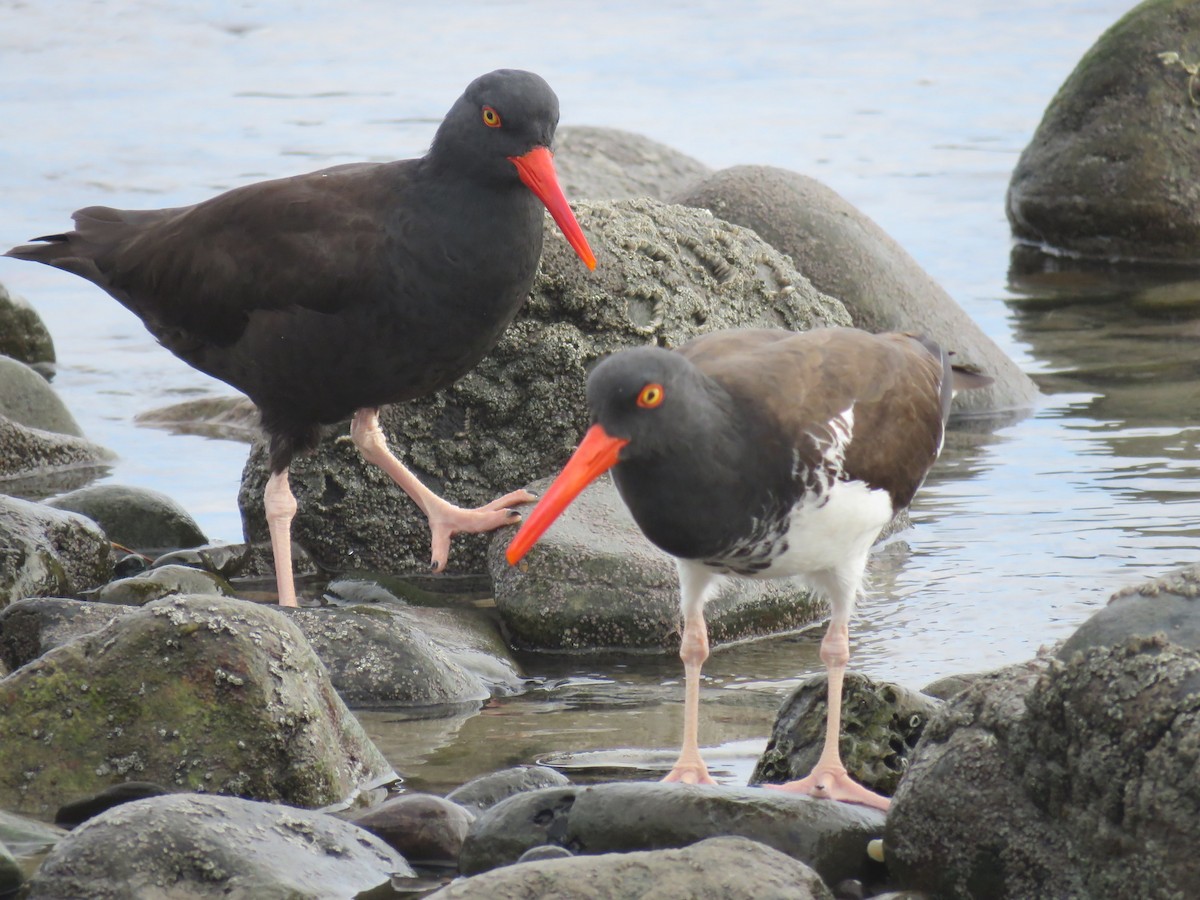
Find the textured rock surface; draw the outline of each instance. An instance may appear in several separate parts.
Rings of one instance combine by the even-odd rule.
[[[705,211],[668,206],[649,199],[576,205],[576,213],[599,260],[595,273],[584,268],[555,229],[549,232],[531,299],[487,359],[450,389],[416,402],[388,407],[381,418],[394,451],[434,490],[461,505],[478,505],[556,471],[567,458],[588,423],[584,395],[587,370],[600,357],[620,348],[647,344],[678,345],[697,333],[725,327],[764,326],[801,330],[817,325],[850,324],[842,304],[817,292],[782,255],[751,232],[717,220]],[[388,571],[428,571],[429,535],[425,518],[384,473],[363,463],[343,424],[334,428],[315,454],[295,461],[290,482],[300,504],[292,535],[321,565],[338,571],[358,567]],[[265,447],[257,445],[244,474],[240,499],[248,540],[265,541],[262,495],[266,480]],[[483,573],[488,535],[455,537],[447,571]]]
[[[325,900],[350,897],[388,882],[392,874],[412,875],[405,859],[372,834],[333,817],[285,806],[223,797],[182,794],[143,800],[119,806],[91,820],[65,838],[46,859],[30,886],[29,900],[62,900],[71,896],[95,900],[127,900],[131,897],[232,898],[263,900]]]
[[[711,170],[702,163],[672,148],[638,134],[612,128],[584,126],[559,127],[556,135],[555,166],[565,193],[574,200],[613,200],[646,197],[666,201],[674,194],[705,177]]]
[[[126,606],[97,602],[89,602],[59,598],[34,598],[17,601],[0,611],[0,660],[13,670],[78,637],[98,631],[117,619],[130,614],[132,609]]]
[[[352,822],[376,835],[412,862],[445,865],[455,864],[474,814],[453,802],[430,794],[405,794],[387,801],[354,817]]]
[[[69,596],[105,583],[112,573],[111,550],[107,538],[91,521],[81,516],[0,494],[0,609],[15,600],[43,596]]]
[[[164,565],[134,576],[116,580],[104,585],[89,596],[102,603],[140,606],[167,596],[187,594],[197,595],[208,594],[232,597],[235,593],[227,581],[220,576],[213,573],[180,565]]]
[[[47,501],[49,506],[82,514],[99,524],[110,540],[132,549],[150,551],[198,546],[208,542],[197,523],[183,507],[167,495],[155,490],[114,484],[103,484],[82,488]]]
[[[55,361],[55,352],[51,335],[38,314],[25,300],[12,294],[0,283],[0,355],[6,356],[31,366],[52,369]]]
[[[296,626],[275,609],[213,595],[163,599],[48,653],[0,681],[0,807],[46,817],[64,803],[125,780],[151,780],[171,789],[224,793],[316,807],[342,800],[367,781],[390,774],[390,767],[333,690],[325,670]]]
[[[1016,238],[1085,257],[1192,262],[1200,261],[1200,83],[1185,68],[1200,63],[1200,6],[1190,0],[1146,0],[1117,22],[1090,48],[1052,100],[1029,146],[1022,153],[1010,182],[1006,210]],[[1173,61],[1160,58],[1164,52],[1177,54]]]
[[[116,458],[113,452],[83,438],[24,426],[0,414],[0,446],[5,449],[0,455],[0,475],[6,493],[40,497],[75,488],[92,480],[103,471],[102,466]]]

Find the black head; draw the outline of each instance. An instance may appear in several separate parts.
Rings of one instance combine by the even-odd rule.
[[[472,81],[450,110],[436,133],[430,152],[430,157],[459,171],[516,181],[517,173],[509,159],[523,155],[535,147],[551,148],[559,118],[559,105],[557,97],[546,81],[535,73],[512,69],[500,69],[481,76]]]

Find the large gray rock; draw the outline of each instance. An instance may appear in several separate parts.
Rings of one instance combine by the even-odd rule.
[[[43,377],[27,365],[6,356],[0,356],[0,415],[26,427],[79,437],[84,434],[69,410]]]
[[[515,530],[506,528],[495,534],[488,556],[497,606],[515,646],[542,650],[650,649],[678,650],[681,630],[680,596],[677,569],[673,559],[649,542],[638,528],[607,475],[585,488],[517,567],[509,566],[503,553]],[[754,580],[730,577],[720,594],[704,605],[710,640],[714,646],[733,640],[794,630],[820,619],[825,608],[798,579]],[[530,488],[536,495],[547,483],[537,482]]]
[[[710,837],[736,835],[763,843],[811,866],[830,884],[861,875],[866,859],[866,844],[882,832],[884,817],[880,810],[760,789],[636,782],[620,782],[581,787],[550,788],[516,795],[483,812],[470,827],[460,858],[460,870],[468,875],[510,864],[533,847],[549,844],[562,845],[578,855],[682,847]]]
[[[58,647],[0,681],[0,807],[45,817],[66,802],[126,780],[152,781],[174,790],[217,792],[308,807],[342,801],[364,783],[390,774],[391,768],[334,691],[323,667],[298,628],[277,609],[217,596],[171,597],[143,607],[100,630]]]
[[[69,897],[109,900],[150,897],[226,900],[323,900],[347,898],[390,882],[392,874],[410,876],[414,873],[403,857],[370,833],[334,817],[271,803],[259,803],[228,797],[180,794],[126,803],[93,818],[74,831],[52,851],[30,883],[28,900],[62,900]]]
[[[1074,653],[1069,661],[1039,660],[986,676],[958,695],[929,723],[908,774],[901,782],[887,819],[886,854],[889,867],[902,884],[941,896],[976,898],[1077,897],[1170,898],[1190,896],[1200,881],[1200,859],[1194,851],[1200,843],[1200,784],[1195,765],[1200,753],[1200,653],[1174,645],[1157,636]]]
[[[0,611],[0,660],[12,671],[36,659],[53,649],[84,635],[98,631],[133,611],[127,606],[60,598],[32,598],[16,601]]]
[[[114,452],[80,437],[28,427],[0,414],[0,446],[5,450],[0,455],[0,476],[6,493],[32,497],[41,497],[86,485],[105,471],[104,465],[115,459]]]
[[[559,128],[556,135],[555,166],[566,195],[574,200],[614,200],[646,197],[666,201],[673,195],[707,176],[712,171],[702,163],[672,148],[635,133],[607,127],[571,126]]]
[[[69,596],[105,583],[112,573],[111,550],[107,538],[91,521],[77,514],[55,510],[40,504],[0,495],[0,609],[18,599],[43,596]]]
[[[600,262],[594,272],[585,269],[553,226],[548,234],[532,297],[489,356],[453,387],[416,402],[386,407],[381,420],[394,452],[433,489],[459,505],[479,505],[558,470],[589,423],[585,398],[586,373],[598,358],[621,348],[647,344],[677,346],[698,333],[726,327],[763,326],[801,330],[820,325],[851,324],[842,304],[817,292],[779,252],[749,231],[714,218],[707,211],[670,206],[649,199],[576,205],[576,213]],[[343,424],[310,456],[297,459],[291,467],[291,485],[299,503],[292,536],[323,566],[334,571],[357,567],[389,571],[428,572],[430,534],[423,514],[380,470],[363,463]],[[239,499],[248,540],[260,542],[267,538],[261,498],[267,477],[265,447],[257,445],[247,463]],[[447,571],[482,573],[489,535],[467,535],[455,537]]]
[[[52,371],[56,357],[51,335],[38,314],[24,299],[12,294],[0,283],[0,355],[9,357],[32,367],[42,373]]]
[[[541,900],[550,896],[559,900],[595,900],[599,898],[634,898],[669,897],[676,900],[832,900],[833,895],[812,868],[764,844],[741,837],[713,837],[682,849],[623,853],[525,862],[456,882],[430,896],[430,900]]]
[[[1200,132],[1196,127],[1200,82],[1187,69],[1200,61],[1200,6],[1191,0],[1146,0],[1120,19],[1089,49],[1052,100],[1032,140],[1021,155],[1009,184],[1007,211],[1014,235],[1020,240],[1087,258],[1195,262],[1200,259]]]
[[[151,552],[187,547],[194,547],[206,543],[207,539],[191,515],[177,502],[166,494],[151,489],[114,484],[101,484],[78,489],[47,501],[47,506],[79,513],[98,523],[110,540],[132,549]]]
[[[925,334],[955,354],[956,362],[978,369],[995,380],[988,388],[959,393],[954,408],[961,411],[985,411],[1028,407],[1038,393],[1035,385],[908,253],[877,224],[834,191],[813,179],[795,172],[768,166],[739,166],[723,170],[673,197],[674,202],[709,209],[718,217],[753,230],[790,259],[817,289],[844,302],[857,326],[871,332],[901,331]]]

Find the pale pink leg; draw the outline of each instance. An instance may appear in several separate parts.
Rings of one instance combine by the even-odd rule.
[[[292,568],[290,526],[297,509],[297,504],[289,486],[288,469],[272,474],[268,480],[264,493],[264,508],[271,539],[275,566],[279,606],[297,607]]]
[[[385,471],[410,497],[427,516],[432,534],[431,549],[431,570],[438,573],[444,569],[448,558],[451,537],[457,533],[483,533],[520,521],[520,512],[509,507],[533,501],[536,497],[524,490],[515,491],[476,509],[468,510],[452,505],[432,492],[389,451],[385,436],[379,426],[377,409],[362,409],[354,415],[351,426],[352,439],[365,459]]]
[[[701,610],[692,615],[685,615],[680,654],[685,670],[684,732],[682,747],[678,760],[663,781],[696,784],[715,784],[700,754],[698,738],[699,688],[701,669],[709,654],[709,645],[706,626]]]
[[[868,789],[851,780],[841,760],[839,746],[843,679],[849,656],[848,625],[835,616],[822,642],[820,655],[827,669],[828,683],[828,709],[825,738],[822,753],[810,774],[802,779],[781,785],[763,785],[780,790],[808,794],[815,797],[856,803],[887,811],[891,800]]]

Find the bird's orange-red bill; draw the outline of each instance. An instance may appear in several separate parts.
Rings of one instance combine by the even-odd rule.
[[[516,167],[521,180],[544,204],[574,250],[590,269],[595,269],[596,259],[578,223],[558,182],[551,151],[546,146],[538,146],[522,155],[508,158]]]
[[[628,439],[612,437],[599,424],[595,424],[588,431],[563,469],[527,518],[507,549],[506,557],[510,565],[515,565],[532,547],[546,530],[586,486],[617,463],[620,449],[629,443]]]

